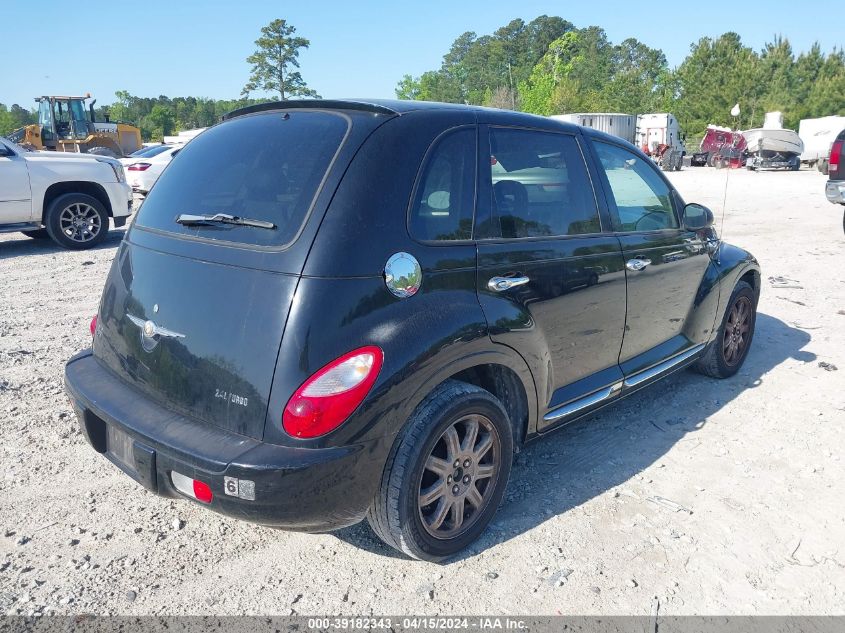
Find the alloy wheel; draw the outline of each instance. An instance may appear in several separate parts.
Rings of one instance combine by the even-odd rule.
[[[723,356],[727,365],[734,366],[742,360],[749,341],[749,335],[753,313],[753,309],[749,297],[739,296],[731,308],[724,328],[723,343]]]
[[[428,534],[438,539],[452,539],[464,533],[472,527],[489,504],[494,492],[500,469],[502,452],[499,434],[492,422],[484,415],[472,414],[463,417],[448,426],[434,445],[425,463],[419,487],[418,508],[422,525]]]
[[[83,202],[78,202],[69,205],[62,210],[59,216],[59,224],[61,232],[69,239],[78,243],[84,243],[89,242],[97,237],[102,229],[100,216],[94,207]]]

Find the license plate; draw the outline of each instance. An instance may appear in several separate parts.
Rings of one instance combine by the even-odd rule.
[[[118,429],[110,425],[107,425],[107,449],[110,454],[127,467],[133,470],[135,469],[133,446],[133,441],[130,436]]]

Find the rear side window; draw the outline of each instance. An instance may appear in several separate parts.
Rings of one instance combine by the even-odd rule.
[[[678,228],[679,225],[673,208],[671,190],[652,165],[633,152],[611,144],[593,141],[594,146],[607,177],[616,207],[615,220],[617,231],[629,232],[636,231],[648,231]]]
[[[474,128],[463,128],[443,136],[429,156],[416,191],[409,222],[412,236],[422,241],[440,241],[463,240],[471,238],[475,197],[476,169],[476,132]]]
[[[278,246],[290,243],[297,235],[311,207],[326,174],[350,126],[346,118],[334,112],[289,111],[265,113],[237,118],[206,131],[180,149],[144,202],[135,221],[139,226],[208,239],[262,246]],[[219,224],[183,226],[175,221],[181,214],[204,215],[226,214],[276,224],[275,229]]]
[[[601,228],[595,198],[580,149],[574,137],[568,135],[518,129],[492,128],[490,134],[491,150],[490,155],[494,217],[503,238],[545,237],[578,235],[601,232]]]

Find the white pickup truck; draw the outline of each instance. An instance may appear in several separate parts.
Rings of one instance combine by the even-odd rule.
[[[56,152],[30,152],[0,136],[0,232],[21,232],[32,238],[51,238],[61,246],[70,249],[85,249],[96,245],[105,238],[109,228],[109,217],[116,228],[125,225],[132,210],[132,194],[121,165],[117,160],[102,156]]]

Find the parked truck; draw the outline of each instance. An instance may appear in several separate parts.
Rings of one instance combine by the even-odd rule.
[[[635,143],[658,163],[664,171],[680,170],[686,153],[686,149],[681,130],[676,117],[670,113],[651,113],[638,115],[637,120],[635,138]]]
[[[729,128],[709,124],[700,144],[699,151],[692,155],[691,164],[695,166],[726,166],[737,167],[742,165],[744,154],[747,146],[746,141],[741,132],[732,130]]]
[[[636,144],[640,147],[653,152],[659,145],[664,144],[678,150],[685,151],[684,140],[677,119],[670,113],[650,113],[637,116]]]
[[[116,227],[124,226],[132,210],[132,194],[120,162],[112,158],[89,153],[30,151],[0,136],[0,233],[19,232],[33,239],[50,238],[63,247],[69,249],[87,249],[95,246],[106,238],[110,221]]]
[[[806,119],[800,120],[798,134],[804,145],[804,150],[800,157],[801,162],[806,164],[810,167],[817,167],[822,174],[828,174],[831,147],[838,134],[845,129],[845,116],[834,116]]]

